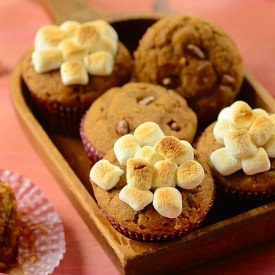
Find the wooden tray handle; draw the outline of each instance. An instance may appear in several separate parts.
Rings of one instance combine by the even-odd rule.
[[[93,7],[84,0],[38,0],[39,3],[44,6],[44,7],[52,19],[53,19],[54,23],[59,24],[67,20],[75,20],[81,22],[83,22],[98,19],[111,20],[112,16],[108,13]],[[114,16],[117,17],[118,15]]]

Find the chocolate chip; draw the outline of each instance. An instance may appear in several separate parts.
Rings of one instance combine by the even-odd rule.
[[[192,54],[199,58],[200,59],[205,59],[205,57],[206,57],[204,52],[203,52],[201,48],[193,44],[188,44],[187,46],[187,50]]]
[[[139,104],[144,105],[148,105],[154,101],[155,100],[154,96],[149,96],[144,98],[143,98],[138,101]]]
[[[129,133],[129,125],[127,121],[125,120],[119,120],[121,121],[117,121],[115,125],[115,129],[117,133],[117,134],[121,135],[125,135],[125,134]]]

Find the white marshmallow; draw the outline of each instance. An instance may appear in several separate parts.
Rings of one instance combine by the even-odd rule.
[[[163,137],[164,137],[164,133],[163,132],[160,128],[158,124],[154,122],[145,122],[141,124],[135,129],[134,134],[135,137],[138,141],[141,146],[147,145],[152,146]]]
[[[267,142],[264,146],[264,148],[266,151],[270,159],[271,158],[275,158],[275,133],[273,133]]]
[[[87,70],[91,75],[95,75],[104,76],[109,75],[112,73],[114,65],[114,60],[111,54],[105,51],[99,51],[97,52],[92,53],[89,55],[85,56],[84,61]]]
[[[118,182],[120,178],[120,176],[124,173],[123,170],[107,161],[108,160],[100,160],[91,168],[89,176],[91,181],[92,181],[103,189],[108,190],[112,189]]]
[[[272,122],[275,128],[275,114],[271,114],[269,117]]]
[[[251,111],[253,112],[255,119],[258,115],[262,115],[268,117],[269,117],[268,111],[267,113],[264,109],[258,108],[256,108]]]
[[[232,156],[236,158],[240,158],[247,157],[254,154],[257,150],[257,148],[252,142],[247,130],[243,129],[239,129],[237,130],[233,130],[225,132],[224,139],[225,147],[231,152]]]
[[[39,73],[43,73],[49,71],[59,68],[63,60],[62,54],[60,50],[56,48],[51,48],[53,49],[49,49],[41,51],[34,51],[32,54],[32,61],[35,71]]]
[[[202,166],[199,162],[192,160],[190,160],[185,162],[180,165],[177,171],[177,185],[182,188],[185,189],[193,189],[200,185],[202,182],[204,178],[204,170]]]
[[[55,47],[57,47],[60,42],[67,37],[67,35],[65,31],[61,30],[58,26],[52,25],[48,25],[40,28],[37,32],[34,40],[34,44],[35,50],[39,50],[39,51]]]
[[[61,77],[63,85],[69,85],[80,84],[85,85],[89,82],[89,77],[84,65],[81,61],[73,60],[69,60],[71,61],[67,61],[63,62],[60,68]]]
[[[230,107],[226,107],[222,109],[218,115],[217,120],[230,120],[231,115],[231,111]]]
[[[83,59],[86,54],[86,50],[77,45],[71,38],[67,38],[60,42],[59,46],[58,46],[62,53],[64,61],[65,60],[79,60]]]
[[[169,186],[170,187],[175,187],[176,185],[176,174],[177,168],[178,168],[176,164],[168,160],[162,160],[155,163],[154,168],[154,175],[153,179],[152,188],[165,187]]]
[[[151,163],[141,159],[140,159],[131,158],[127,160],[127,166],[126,175],[127,183],[132,186],[138,189],[144,190],[148,190],[151,189],[153,176],[154,169],[152,164]]]
[[[230,107],[231,117],[230,119],[232,124],[237,128],[248,128],[251,124],[254,118],[254,116],[252,110],[252,109],[246,102],[242,101],[238,100],[240,101],[235,101]]]
[[[127,161],[129,158],[133,158],[138,150],[140,149],[140,146],[135,138],[132,134],[127,134],[122,136],[115,142],[114,147],[114,152],[116,156],[117,159],[121,165],[126,165]]]
[[[154,164],[158,161],[163,160],[163,157],[162,157],[155,151],[153,147],[149,146],[143,146],[137,151],[134,157],[137,158],[143,159],[153,164]]]
[[[242,164],[240,160],[233,157],[231,153],[227,148],[223,147],[222,148],[215,150],[210,156],[210,158],[211,162],[217,171],[224,176],[226,176],[234,173],[242,168]]]
[[[242,159],[242,167],[245,174],[250,175],[251,175],[269,170],[271,165],[270,162],[270,161],[266,152],[262,147],[260,147],[257,152],[253,155],[247,158]]]
[[[105,36],[101,37],[100,38],[97,45],[97,50],[100,51],[105,51],[109,53],[113,56],[115,56],[117,52],[118,48],[118,43],[112,39],[108,38],[110,37],[103,37]]]
[[[219,144],[224,145],[224,136],[225,132],[231,129],[232,129],[231,123],[226,119],[221,119],[223,120],[218,120],[214,126],[213,130],[213,134],[216,140]]]
[[[157,188],[154,193],[153,204],[154,207],[159,214],[165,217],[170,218],[177,218],[182,212],[182,198],[181,194],[176,188],[170,187],[160,187],[162,188]]]
[[[121,190],[119,194],[119,199],[127,204],[133,209],[136,211],[139,211],[143,209],[153,201],[153,194],[151,191],[147,190],[141,190],[129,185],[125,185]]]
[[[79,22],[72,20],[68,20],[64,22],[59,26],[60,29],[64,31],[70,36],[74,36],[77,30],[81,25]]]

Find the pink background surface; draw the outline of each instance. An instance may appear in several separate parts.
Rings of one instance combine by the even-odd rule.
[[[63,221],[66,235],[67,251],[59,267],[55,269],[54,274],[77,274],[81,275],[104,274],[118,274],[114,266],[64,194],[59,187],[56,181],[47,169],[27,138],[22,131],[15,115],[9,94],[9,70],[12,70],[22,55],[32,44],[34,36],[38,28],[44,24],[51,23],[51,19],[36,1],[25,0],[0,1],[0,66],[4,67],[6,73],[2,74],[0,69],[0,168],[16,171],[29,178],[40,188],[52,203]],[[155,5],[153,0],[128,1],[124,0],[109,1],[97,0],[88,0],[95,6],[110,12],[136,12],[151,11],[156,7],[162,11],[173,13],[193,15],[199,15],[209,19],[218,24],[234,39],[242,55],[246,66],[271,94],[275,97],[275,1],[269,0],[222,0],[218,1],[214,0],[181,0],[159,1],[159,5]],[[275,242],[254,248],[205,265],[194,270],[189,274],[275,274]]]

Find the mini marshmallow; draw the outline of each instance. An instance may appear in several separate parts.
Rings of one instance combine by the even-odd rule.
[[[160,128],[158,124],[154,122],[145,122],[141,124],[135,129],[134,134],[135,137],[138,141],[141,146],[147,145],[152,146],[163,137],[164,137],[164,133],[163,132]]]
[[[231,116],[231,112],[230,107],[226,107],[222,109],[218,115],[217,119],[218,121],[221,120],[229,120]]]
[[[264,148],[266,151],[270,159],[271,158],[275,158],[275,133],[273,133],[267,142],[264,146]]]
[[[112,189],[119,181],[120,180],[120,176],[124,173],[123,170],[107,161],[108,160],[100,160],[91,168],[89,176],[90,177],[90,181],[92,181],[103,189],[108,190]]]
[[[193,149],[190,143],[186,141],[180,140],[173,136],[166,136],[162,138],[155,144],[155,150],[162,156],[166,159],[167,159],[174,162],[179,165],[185,161],[192,159],[193,159],[194,155]]]
[[[41,51],[34,51],[32,54],[32,61],[35,71],[39,73],[43,73],[49,71],[59,68],[63,60],[62,54],[60,50],[56,48],[51,48],[53,49],[49,49]]]
[[[269,139],[273,132],[274,134],[275,130],[275,127],[272,122],[269,118],[263,115],[258,115],[254,121],[253,122],[249,130],[249,133],[253,142],[258,146],[263,146]]]
[[[153,147],[149,146],[143,146],[137,151],[134,157],[137,158],[143,159],[153,164],[161,160],[163,160],[163,157],[162,157],[155,151]]]
[[[97,28],[98,32],[103,36],[107,37],[115,41],[119,40],[118,39],[118,35],[114,28],[109,24],[106,21],[102,20],[96,20],[89,22],[85,22],[84,25],[91,25],[96,28]]]
[[[72,20],[68,20],[64,22],[59,26],[60,29],[64,31],[70,36],[74,36],[77,30],[81,25],[79,22]]]
[[[138,189],[144,190],[148,190],[152,187],[153,171],[154,171],[153,166],[151,163],[141,159],[140,159],[131,158],[127,160],[127,165],[126,175],[127,183],[132,186]]]
[[[224,139],[225,146],[231,153],[233,157],[238,158],[248,157],[254,154],[257,150],[257,148],[253,143],[247,130],[243,129],[239,129],[237,130],[233,130],[225,132]]]
[[[115,142],[114,147],[114,152],[116,156],[117,159],[121,165],[126,165],[126,163],[129,158],[133,158],[138,150],[140,149],[140,146],[135,138],[132,134],[127,134],[122,136]]]
[[[86,54],[86,50],[77,45],[71,38],[66,38],[68,39],[65,39],[61,42],[60,42],[59,46],[58,46],[62,53],[64,61],[65,60],[79,60],[83,59]]]
[[[99,32],[94,26],[86,24],[82,24],[77,30],[74,37],[75,39],[76,44],[86,49],[90,52],[97,50],[97,43],[98,43],[100,38],[100,34]]]
[[[257,173],[264,172],[269,170],[271,166],[270,161],[266,152],[262,147],[260,147],[255,154],[247,158],[242,159],[242,166],[243,170],[246,175],[253,175]]]
[[[170,187],[160,187],[162,188],[157,188],[154,193],[153,201],[153,205],[156,211],[161,215],[168,218],[177,218],[182,212],[182,197],[180,192],[176,188]]]
[[[143,209],[153,201],[153,194],[151,191],[147,190],[141,190],[129,185],[125,185],[121,190],[119,194],[119,199],[127,204],[133,209],[136,211],[139,211]]]
[[[175,187],[176,185],[176,172],[178,167],[175,163],[168,160],[162,160],[155,163],[154,168],[154,175],[153,179],[152,188],[165,187]]]
[[[269,117],[275,128],[275,114],[271,114]]]
[[[193,189],[200,185],[202,182],[204,178],[204,170],[201,164],[198,162],[194,160],[188,160],[180,165],[177,171],[177,185],[182,188],[185,189]]]
[[[258,108],[256,108],[251,111],[253,112],[255,119],[258,115],[262,115],[266,117],[269,117],[268,111],[267,113],[264,109]]]
[[[254,116],[252,110],[252,108],[245,102],[240,100],[235,102],[230,106],[231,116],[231,118],[230,119],[232,124],[237,128],[248,128],[251,124],[254,118]]]
[[[108,52],[109,53],[113,56],[115,56],[117,52],[118,48],[118,43],[112,39],[108,38],[110,37],[103,37],[105,36],[101,37],[100,38],[97,45],[97,50],[104,51]]]
[[[109,75],[112,73],[114,65],[114,60],[111,54],[105,51],[97,51],[99,52],[92,53],[89,55],[85,56],[84,61],[87,70],[91,75],[95,75],[104,76]]]
[[[240,160],[233,157],[231,153],[227,148],[223,147],[222,148],[215,150],[210,156],[210,158],[211,162],[217,171],[224,176],[226,176],[234,173],[242,168],[242,164]]]
[[[218,120],[214,126],[213,130],[213,134],[216,140],[219,144],[224,145],[224,136],[225,132],[232,128],[231,123],[226,119],[221,119],[223,120]]]
[[[89,77],[84,65],[81,61],[73,60],[69,60],[71,61],[67,61],[63,62],[60,68],[61,77],[63,85],[69,85],[80,84],[85,85],[89,82]]]
[[[48,25],[40,28],[37,33],[34,40],[34,44],[35,50],[40,50],[38,51],[44,50],[55,47],[57,47],[60,42],[67,37],[67,35],[65,31],[61,30],[58,26],[52,25]]]

